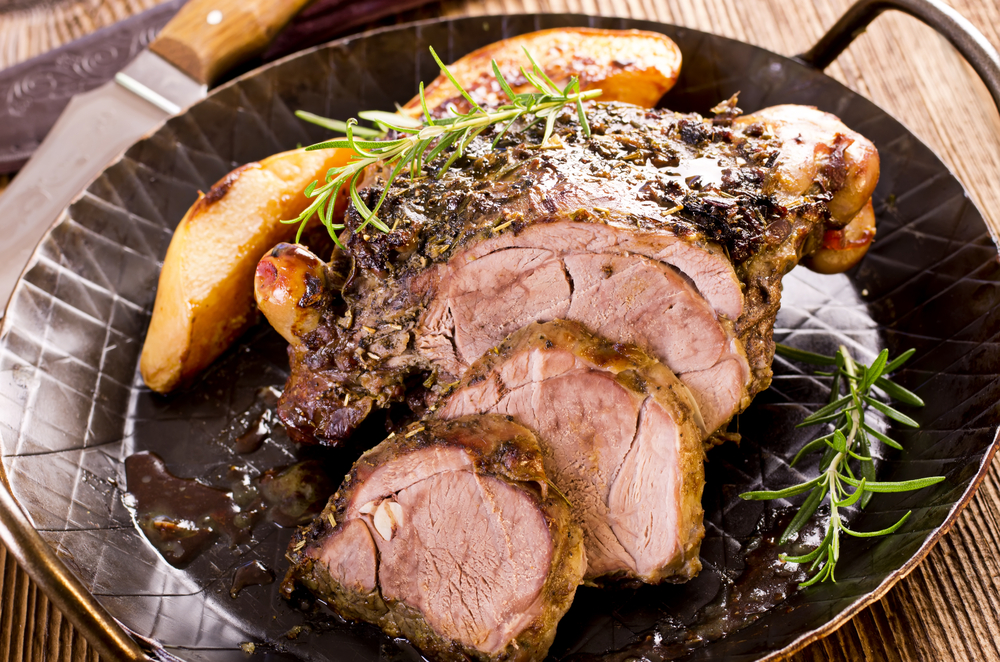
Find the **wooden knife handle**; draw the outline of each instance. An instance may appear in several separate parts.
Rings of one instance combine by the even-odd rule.
[[[199,82],[210,85],[223,73],[238,63],[263,51],[278,31],[311,0],[189,0],[163,29],[149,48]]]

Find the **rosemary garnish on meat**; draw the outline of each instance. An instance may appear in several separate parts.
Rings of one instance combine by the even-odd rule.
[[[902,450],[899,443],[866,422],[865,413],[870,408],[903,425],[914,428],[919,427],[916,421],[874,397],[875,388],[894,399],[911,406],[924,406],[920,397],[884,376],[898,368],[914,354],[912,349],[889,361],[887,350],[883,350],[870,366],[855,361],[842,345],[833,358],[777,344],[776,352],[787,358],[809,364],[834,367],[833,371],[815,371],[817,375],[833,377],[829,403],[804,419],[798,427],[833,423],[833,431],[806,444],[790,462],[793,467],[804,455],[823,449],[817,478],[781,490],[748,492],[741,495],[743,499],[762,500],[785,498],[809,492],[808,496],[779,539],[779,544],[785,544],[803,528],[824,501],[828,499],[830,511],[823,540],[811,551],[801,556],[780,555],[783,561],[809,565],[809,572],[816,572],[799,586],[805,587],[826,580],[835,581],[835,567],[840,555],[840,533],[858,537],[877,537],[893,533],[909,518],[911,510],[893,525],[879,531],[859,532],[848,528],[843,521],[842,510],[856,505],[863,510],[874,493],[901,492],[921,489],[945,480],[942,476],[895,482],[877,482],[871,452],[873,438],[892,448]]]
[[[313,201],[298,217],[282,223],[300,223],[296,241],[300,239],[306,222],[316,213],[337,244],[341,245],[337,232],[345,226],[334,222],[333,212],[342,184],[364,222],[356,230],[361,231],[369,224],[385,233],[392,231],[377,215],[393,181],[406,170],[413,179],[423,175],[424,166],[450,148],[455,147],[435,176],[440,178],[465,151],[471,142],[488,127],[503,123],[490,147],[495,146],[514,124],[527,116],[533,117],[520,131],[545,120],[545,130],[541,145],[547,147],[557,118],[566,106],[575,105],[584,134],[589,137],[590,132],[582,102],[600,96],[600,89],[581,92],[578,77],[574,76],[562,90],[544,73],[529,52],[524,50],[532,69],[521,69],[524,78],[535,88],[535,92],[515,93],[503,76],[496,61],[492,61],[493,73],[510,103],[489,110],[482,108],[457,81],[431,47],[430,52],[443,73],[471,106],[471,111],[463,114],[451,109],[450,117],[433,118],[426,102],[423,83],[418,87],[423,114],[422,120],[383,111],[363,111],[358,116],[375,124],[377,129],[362,127],[354,117],[345,122],[323,118],[300,110],[295,114],[302,119],[344,134],[344,138],[311,145],[308,150],[344,148],[354,151],[354,159],[345,166],[329,169],[324,185],[314,180],[304,191]],[[376,204],[370,209],[356,188],[365,168],[379,162],[393,166]],[[392,140],[385,140],[390,130],[401,136]]]

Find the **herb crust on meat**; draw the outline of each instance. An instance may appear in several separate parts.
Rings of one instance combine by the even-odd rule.
[[[704,329],[717,323],[719,340],[697,370],[672,364],[671,357],[658,355],[695,393],[711,432],[719,429],[770,383],[771,329],[780,301],[780,279],[799,259],[819,246],[825,230],[845,223],[831,214],[829,202],[844,184],[844,140],[837,143],[824,163],[806,190],[790,192],[782,177],[783,142],[766,114],[740,116],[733,99],[717,107],[713,118],[615,103],[590,103],[587,112],[593,135],[588,140],[568,111],[557,119],[550,149],[536,146],[540,127],[530,127],[515,139],[504,137],[492,150],[490,130],[475,139],[442,179],[434,178],[435,162],[427,165],[427,177],[395,179],[379,214],[392,231],[356,230],[362,220],[354,209],[347,214],[346,251],[337,251],[331,264],[332,280],[343,284],[320,313],[322,321],[292,351],[292,374],[280,405],[281,420],[297,440],[335,443],[347,437],[373,410],[392,407],[397,420],[412,420],[438,404],[470,362],[462,359],[461,348],[441,348],[463,333],[452,301],[443,313],[433,303],[471,261],[510,249],[542,251],[570,231],[584,230],[595,235],[549,259],[554,281],[564,272],[565,301],[532,301],[520,324],[573,316],[575,279],[566,257],[595,251],[610,257],[598,268],[658,271],[672,296],[707,299],[710,311],[697,311]],[[651,296],[649,291],[606,292],[626,307]],[[377,172],[362,194],[371,202],[382,195]],[[476,348],[494,346],[507,335],[499,331],[475,341]],[[429,310],[445,315],[445,320],[428,320]],[[539,264],[525,265],[523,276],[537,271]],[[531,237],[531,246],[518,245],[520,237]],[[642,345],[645,338],[623,338]]]

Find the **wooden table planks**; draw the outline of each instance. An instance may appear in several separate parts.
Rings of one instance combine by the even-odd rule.
[[[831,635],[789,658],[797,662],[828,660],[947,660],[1000,661],[1000,469],[995,462],[975,498],[927,559],[883,597]],[[1000,118],[984,86],[950,45],[914,19],[896,14],[883,15],[827,72],[896,116],[941,156],[963,181],[997,235],[1000,228]],[[525,12],[574,12],[642,18],[677,24],[736,38],[786,55],[805,51],[850,4],[850,0],[542,0],[448,0],[409,14],[403,18]],[[88,645],[17,566],[12,557],[0,547],[0,660],[88,660],[97,658]],[[995,0],[950,0],[951,4],[976,25],[995,47],[1000,48],[1000,4]],[[0,64],[16,50],[18,60],[33,55],[77,35],[79,28],[54,28],[31,46],[6,44],[12,14],[0,14]],[[155,4],[148,0],[124,2],[117,0],[115,6],[138,8]],[[76,4],[93,14],[98,3],[84,0]],[[78,16],[68,2],[56,6],[67,15]]]
[[[29,58],[156,5],[163,0],[0,0],[0,69],[7,67]]]

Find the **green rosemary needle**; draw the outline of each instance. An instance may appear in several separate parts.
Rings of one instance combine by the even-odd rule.
[[[582,102],[600,96],[601,90],[580,91],[579,79],[575,75],[563,89],[558,88],[525,49],[531,69],[521,69],[525,79],[535,88],[535,92],[515,93],[503,76],[496,61],[492,61],[492,71],[510,103],[488,110],[479,106],[448,70],[432,47],[430,52],[443,73],[472,107],[468,113],[453,112],[447,117],[434,119],[427,106],[422,82],[418,88],[424,118],[420,120],[384,111],[363,111],[358,116],[375,124],[377,129],[362,127],[355,118],[342,122],[299,111],[295,114],[304,120],[344,134],[344,138],[324,142],[310,146],[308,150],[344,148],[353,150],[354,159],[344,166],[330,169],[323,184],[313,181],[303,192],[313,200],[299,216],[282,222],[299,225],[296,241],[300,239],[307,221],[317,214],[337,245],[343,247],[337,234],[345,225],[334,222],[333,213],[338,195],[343,187],[363,220],[357,231],[370,225],[385,233],[393,231],[378,218],[378,212],[393,181],[406,170],[413,179],[422,174],[425,165],[452,149],[436,176],[440,178],[465,151],[474,138],[493,125],[504,124],[493,141],[492,147],[522,118],[533,116],[527,126],[546,121],[542,145],[547,147],[557,118],[566,106],[575,105],[584,134],[589,137],[590,132]],[[357,189],[365,168],[380,162],[392,166],[378,201],[370,209]],[[391,140],[385,140],[390,130],[400,137]]]
[[[865,414],[869,407],[908,427],[919,427],[918,422],[872,396],[872,389],[877,388],[890,397],[913,406],[924,406],[922,398],[883,376],[898,368],[914,354],[912,349],[889,361],[887,350],[883,350],[870,366],[856,362],[842,345],[833,358],[777,344],[776,353],[790,359],[810,364],[833,367],[832,371],[815,373],[834,378],[828,404],[804,419],[798,427],[833,423],[833,431],[806,444],[790,462],[793,467],[804,455],[823,449],[818,477],[781,490],[747,492],[739,496],[749,500],[767,500],[790,497],[808,492],[808,496],[779,539],[779,544],[785,544],[801,530],[825,500],[829,501],[830,512],[823,539],[812,551],[800,556],[780,555],[783,561],[800,564],[810,564],[809,571],[815,573],[799,586],[805,587],[826,580],[835,581],[835,567],[840,556],[840,533],[856,537],[877,537],[893,533],[909,518],[909,511],[892,526],[878,531],[859,532],[846,527],[841,510],[856,505],[863,509],[874,493],[899,492],[917,490],[945,480],[942,476],[895,482],[877,482],[870,450],[872,438],[894,449],[903,449],[900,444],[865,421]]]

